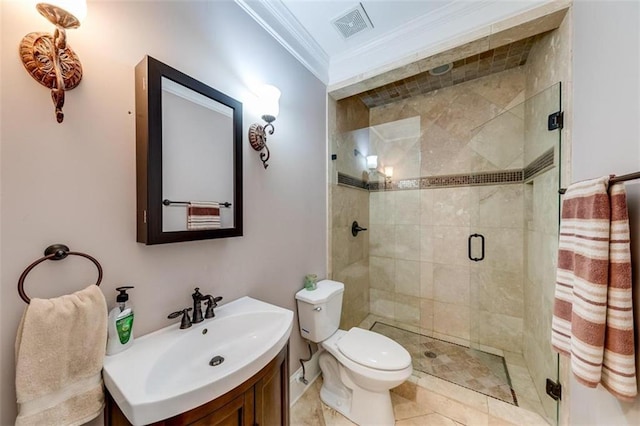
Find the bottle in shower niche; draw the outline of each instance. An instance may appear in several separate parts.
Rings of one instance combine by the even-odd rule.
[[[132,345],[134,339],[133,332],[134,311],[129,301],[129,296],[126,291],[135,287],[132,286],[123,286],[115,289],[120,292],[117,296],[116,301],[116,306],[110,311],[108,319],[108,336],[106,352],[107,355],[113,355],[126,349]]]

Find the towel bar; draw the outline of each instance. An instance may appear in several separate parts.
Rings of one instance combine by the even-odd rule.
[[[174,201],[168,200],[165,198],[162,202],[165,206],[169,206],[173,204],[177,204],[183,206],[187,206],[192,203],[188,201]],[[220,202],[220,207],[231,207],[231,203],[224,201],[225,202]]]
[[[166,206],[175,205],[183,205],[187,206],[191,203],[190,202],[184,201],[174,201],[167,199],[162,200],[162,204]],[[227,208],[231,207],[232,204],[228,202],[219,202],[220,207],[223,207]]]
[[[640,179],[640,172],[634,172],[636,173],[631,173],[623,175],[618,176],[612,175],[611,179],[609,180],[609,184],[615,183],[618,182],[622,182],[631,180]],[[566,188],[560,188],[558,191],[559,194],[563,194],[566,192]]]
[[[17,288],[20,296],[28,305],[31,299],[29,298],[24,290],[24,282],[26,277],[32,269],[33,269],[39,264],[46,260],[60,260],[64,259],[69,255],[75,255],[87,258],[94,263],[98,270],[98,278],[95,285],[99,286],[102,280],[103,272],[101,265],[96,259],[91,256],[84,253],[70,251],[68,246],[61,244],[55,244],[46,248],[44,252],[44,257],[37,260],[32,263],[24,270],[19,279]]]

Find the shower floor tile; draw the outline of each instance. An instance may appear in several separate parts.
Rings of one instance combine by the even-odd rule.
[[[419,334],[376,321],[370,329],[396,341],[408,350],[411,355],[414,369],[418,370],[475,391],[517,406],[517,400],[515,392],[512,387],[505,361],[503,357]]]

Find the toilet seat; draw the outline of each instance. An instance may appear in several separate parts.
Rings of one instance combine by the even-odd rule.
[[[386,336],[371,331],[356,327],[353,327],[341,337],[337,344],[338,350],[346,357],[352,361],[364,366],[377,370],[390,371],[402,370],[411,364],[411,357],[407,350],[399,344]]]
[[[412,365],[410,356],[407,351],[408,361],[405,367],[398,370],[383,370],[366,366],[358,362],[353,360],[342,353],[338,347],[339,341],[349,333],[343,330],[337,330],[333,335],[321,343],[321,346],[332,355],[347,369],[357,374],[379,380],[395,380],[404,376],[404,381],[411,373],[412,369]]]

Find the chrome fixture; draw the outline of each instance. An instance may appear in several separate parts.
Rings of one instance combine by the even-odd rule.
[[[260,158],[265,169],[268,167],[267,161],[270,159],[270,153],[266,144],[267,140],[267,134],[272,135],[275,129],[272,123],[275,121],[279,113],[279,100],[281,93],[279,89],[274,86],[266,85],[261,88],[259,95],[259,101],[263,114],[261,117],[267,124],[263,126],[259,123],[255,123],[250,126],[248,137],[251,145],[256,151],[262,151],[263,149],[267,152],[260,152]]]
[[[55,108],[57,122],[62,123],[64,116],[62,110],[65,99],[65,90],[70,90],[78,86],[82,78],[82,66],[77,55],[66,42],[66,29],[74,29],[79,27],[86,14],[86,0],[51,0],[46,3],[37,3],[35,9],[57,27],[53,35],[42,32],[32,32],[26,35],[20,43],[19,51],[22,62],[27,72],[39,83],[51,90],[51,95]]]
[[[453,63],[447,63],[449,64],[444,64],[433,68],[428,71],[430,75],[437,76],[443,75],[450,71],[453,67]]]

